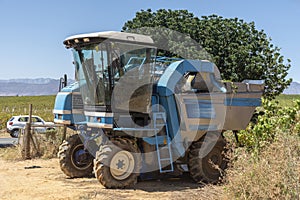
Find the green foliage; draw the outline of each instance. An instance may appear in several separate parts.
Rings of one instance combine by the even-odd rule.
[[[135,18],[126,22],[122,29],[123,31],[134,32],[141,32],[136,30],[145,27],[164,27],[184,34],[189,36],[203,47],[208,54],[198,53],[200,49],[190,42],[186,43],[184,36],[180,35],[169,34],[164,30],[155,34],[154,41],[166,48],[160,48],[158,55],[172,56],[181,55],[189,56],[183,58],[202,59],[209,59],[217,65],[221,73],[223,79],[240,82],[245,79],[261,79],[266,81],[265,98],[272,99],[281,93],[290,83],[292,79],[286,79],[287,73],[291,65],[289,59],[285,61],[284,57],[280,53],[280,49],[272,44],[270,39],[263,30],[257,30],[255,26],[254,22],[247,23],[240,19],[236,18],[225,18],[216,15],[197,17],[185,10],[169,10],[161,9],[154,12],[149,9],[137,12]],[[182,41],[182,44],[173,44],[173,42],[178,40]],[[174,37],[182,37],[175,40]],[[173,54],[165,50],[169,49]]]
[[[298,133],[300,137],[300,128],[300,100],[295,101],[293,106],[289,107],[280,107],[277,101],[273,101],[263,100],[263,110],[258,110],[256,113],[256,119],[250,123],[246,130],[239,131],[239,141],[249,149],[254,150],[256,153],[266,146],[275,141],[278,134]]]
[[[53,121],[53,115],[52,111],[54,106],[55,96],[24,96],[20,97],[0,97],[0,130],[6,127],[6,122],[14,115],[25,115],[29,114],[29,104],[33,104],[33,115],[37,115],[43,118],[44,120],[49,121]]]

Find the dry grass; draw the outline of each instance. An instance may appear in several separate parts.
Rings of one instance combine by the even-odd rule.
[[[21,160],[22,156],[21,155],[21,150],[20,146],[11,146],[13,147],[1,148],[0,149],[0,157],[4,159],[4,160],[15,161]]]
[[[56,157],[59,147],[62,142],[63,132],[63,128],[58,128],[58,130],[52,131],[48,131],[45,133],[33,133],[32,136],[34,143],[34,145],[31,140],[30,143],[30,152],[31,158],[41,158],[45,159],[52,158]],[[19,139],[19,144],[11,147],[1,148],[0,149],[0,157],[6,160],[14,161],[21,160],[25,157],[24,152],[24,138],[22,134]],[[70,130],[67,131],[67,136],[71,135],[69,134],[74,134],[74,131]],[[5,133],[1,133],[0,136],[3,134]],[[7,134],[6,137],[8,137]]]
[[[227,175],[227,180],[225,185],[226,195],[231,198],[240,199],[300,199],[300,137],[296,134],[283,134],[279,134],[274,143],[264,149],[258,157],[255,155],[248,152],[244,149],[237,149],[234,151],[235,157],[232,168],[229,169]]]
[[[33,158],[40,157],[45,159],[49,158],[53,158],[57,157],[57,154],[60,146],[63,140],[63,129],[64,128],[60,127],[56,129],[58,130],[51,130],[47,131],[44,133],[33,133],[32,137],[33,135],[34,145],[31,141],[30,151],[31,149],[31,157]],[[70,134],[74,134],[75,132],[69,129],[68,128],[67,134],[67,138]]]

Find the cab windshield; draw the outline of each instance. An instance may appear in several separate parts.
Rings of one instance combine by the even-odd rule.
[[[113,41],[108,41],[106,40],[100,43],[86,45],[79,48],[73,49],[73,53],[76,71],[76,79],[79,81],[82,98],[85,106],[105,106],[107,111],[111,104],[111,97],[114,87],[125,73],[135,68],[143,69],[143,66],[152,62],[152,59],[156,54],[155,48],[135,44],[131,44]],[[153,66],[151,70],[145,73],[153,73]]]

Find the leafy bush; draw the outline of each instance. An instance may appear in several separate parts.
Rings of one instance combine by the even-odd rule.
[[[251,150],[258,151],[262,148],[273,142],[278,134],[283,134],[287,132],[295,132],[299,133],[300,129],[300,123],[299,125],[300,117],[300,100],[295,101],[293,106],[289,107],[280,107],[277,101],[263,100],[263,108],[258,108],[254,115],[254,119],[250,123],[246,130],[239,131],[239,139],[240,143],[246,147]]]

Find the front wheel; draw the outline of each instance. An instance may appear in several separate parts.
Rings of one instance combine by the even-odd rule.
[[[72,178],[87,177],[91,176],[93,171],[93,156],[86,150],[85,149],[83,144],[78,134],[75,134],[66,139],[60,146],[59,149],[58,156],[61,169],[66,175]]]
[[[197,182],[210,183],[214,184],[218,182],[223,175],[228,163],[228,159],[227,159],[225,154],[226,150],[226,142],[222,135],[212,132],[206,134],[206,136],[195,142],[190,146],[188,157],[188,165],[191,177]]]
[[[137,146],[133,142],[128,139],[122,139],[118,139],[112,140],[109,144],[101,146],[100,150],[96,154],[94,161],[94,170],[96,177],[101,184],[107,188],[124,188],[136,184],[139,174],[141,167],[141,161],[140,152]]]

